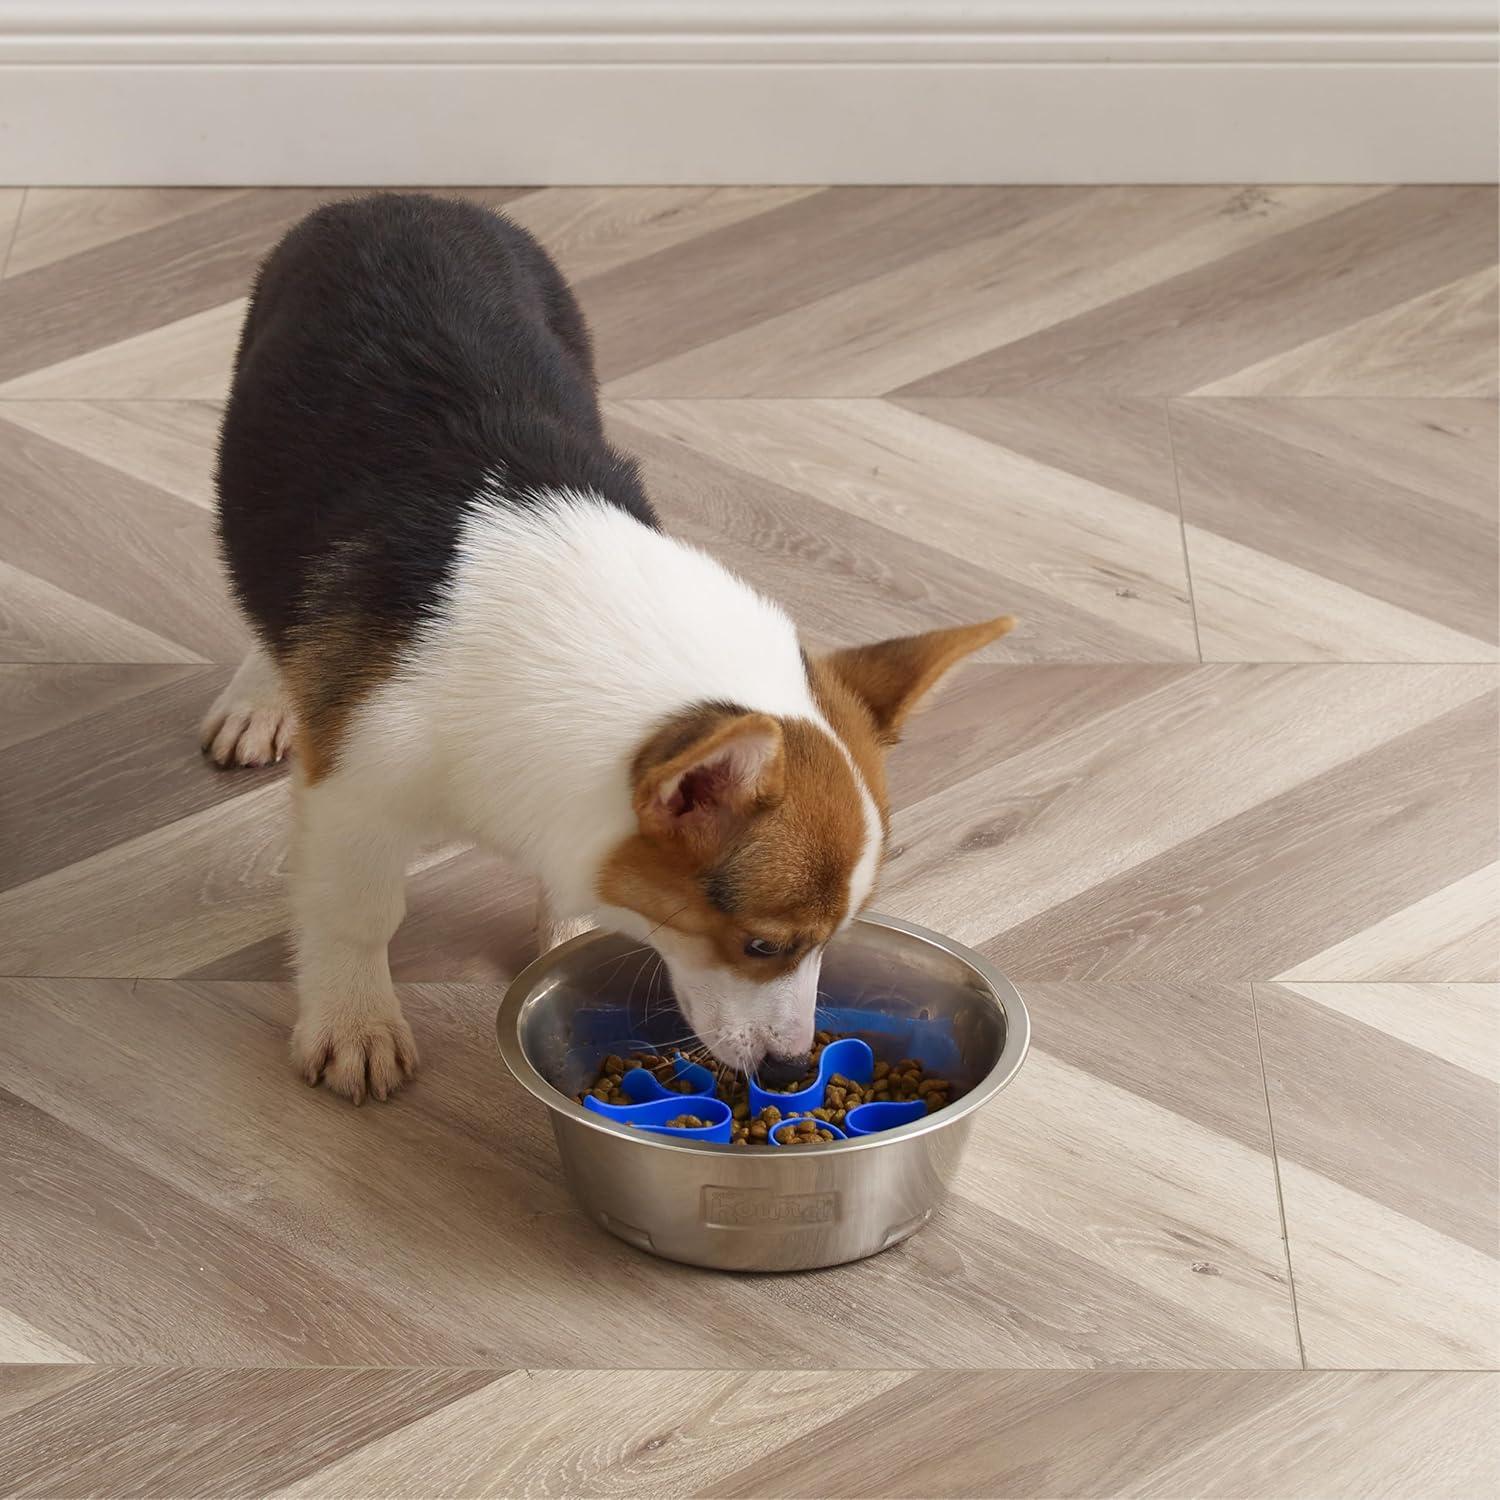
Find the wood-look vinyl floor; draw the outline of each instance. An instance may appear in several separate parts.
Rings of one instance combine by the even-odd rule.
[[[552,247],[593,320],[613,434],[640,457],[667,521],[788,603],[813,644],[846,643],[1010,609],[1023,626],[961,672],[894,756],[894,846],[878,904],[981,947],[1024,989],[1036,1048],[1013,1087],[982,1115],[949,1212],[878,1260],[802,1278],[728,1278],[652,1261],[594,1231],[570,1206],[545,1125],[493,1052],[498,990],[532,948],[530,885],[470,851],[436,850],[415,874],[392,956],[425,1070],[393,1103],[356,1110],[294,1081],[286,1061],[285,775],[210,771],[192,729],[246,644],[213,555],[213,439],[250,271],[318,190],[0,190],[0,1494],[28,1495],[1480,1496],[1499,1486],[1496,1084],[1500,1041],[1500,815],[1496,792],[1496,195],[1479,187],[482,189]]]

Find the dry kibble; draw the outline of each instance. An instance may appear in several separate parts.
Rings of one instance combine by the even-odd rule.
[[[796,1117],[778,1131],[776,1139],[780,1145],[787,1146],[802,1145],[833,1141],[837,1138],[832,1132],[822,1125],[812,1116]]]
[[[849,1112],[865,1103],[923,1100],[929,1114],[946,1106],[959,1093],[947,1079],[927,1077],[923,1063],[907,1056],[894,1063],[877,1060],[871,1081],[862,1084],[841,1074],[832,1075],[819,1106],[796,1119],[809,1122],[783,1133],[793,1137],[791,1145],[836,1138],[826,1130],[819,1133],[818,1124],[843,1125]],[[635,1102],[622,1089],[623,1078],[633,1069],[644,1067],[653,1072],[671,1093],[692,1095],[692,1086],[675,1078],[676,1058],[650,1052],[638,1052],[627,1058],[612,1053],[604,1057],[588,1094],[605,1103],[618,1105]],[[751,1119],[747,1079],[742,1075],[718,1080],[714,1093],[731,1108],[731,1143],[738,1145],[766,1143],[771,1128],[783,1119],[782,1111],[772,1106]],[[809,1070],[801,1080],[778,1092],[796,1092],[811,1086],[818,1077],[818,1062],[824,1048],[842,1035],[819,1030],[809,1057]],[[697,1119],[686,1114],[679,1119]]]

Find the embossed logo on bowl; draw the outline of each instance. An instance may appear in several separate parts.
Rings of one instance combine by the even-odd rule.
[[[786,1195],[774,1193],[767,1189],[748,1189],[704,1185],[701,1198],[701,1220],[706,1227],[738,1229],[815,1227],[835,1223],[838,1218],[838,1194],[834,1192]]]

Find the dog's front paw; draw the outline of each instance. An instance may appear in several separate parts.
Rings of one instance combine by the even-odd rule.
[[[394,1015],[368,1012],[314,1015],[298,1023],[293,1033],[291,1046],[294,1062],[310,1086],[321,1082],[359,1106],[368,1094],[383,1101],[417,1070],[419,1058],[413,1034],[398,1010]]]

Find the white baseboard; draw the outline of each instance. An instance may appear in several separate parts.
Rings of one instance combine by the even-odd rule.
[[[175,0],[0,0],[0,182],[8,184],[354,184],[1496,181],[1500,91],[1492,8],[1483,0],[1274,0],[1230,6],[1213,0],[560,0]]]

